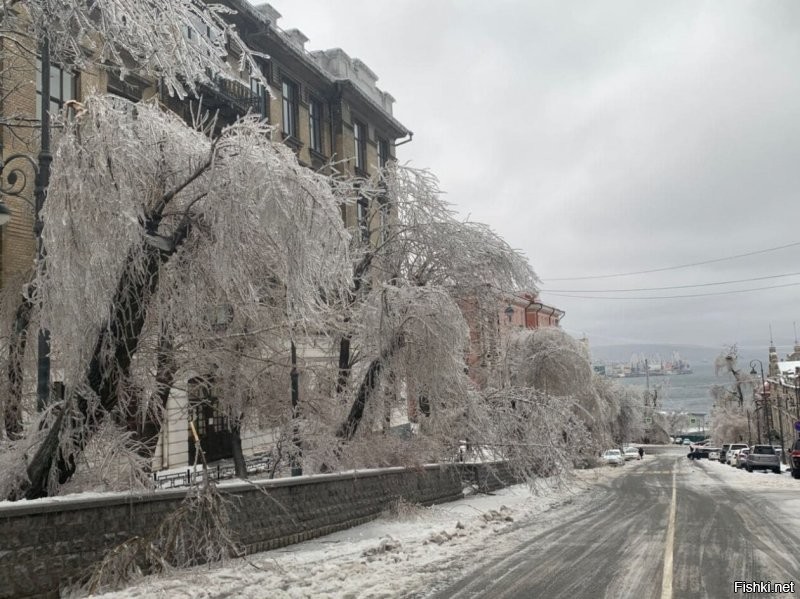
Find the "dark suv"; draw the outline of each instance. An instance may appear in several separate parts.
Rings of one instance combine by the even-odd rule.
[[[726,463],[727,452],[728,452],[731,444],[727,443],[722,445],[721,451],[719,453],[719,460],[722,464]]]
[[[774,448],[770,445],[754,445],[747,456],[745,463],[745,467],[748,472],[752,472],[755,469],[770,469],[775,473],[780,474],[780,463],[779,458]]]

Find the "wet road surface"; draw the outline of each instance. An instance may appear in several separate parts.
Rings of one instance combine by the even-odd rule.
[[[513,550],[459,580],[440,586],[434,595],[437,599],[476,598],[509,599],[647,598],[676,599],[750,597],[800,597],[800,480],[795,488],[770,488],[763,475],[753,474],[743,483],[732,483],[722,476],[722,464],[688,460],[684,449],[678,448],[623,465],[623,474],[611,480],[591,502],[562,519],[551,513],[554,525],[542,531],[542,523],[530,524],[531,536],[521,541]],[[795,582],[795,593],[779,594],[734,592],[734,581]]]

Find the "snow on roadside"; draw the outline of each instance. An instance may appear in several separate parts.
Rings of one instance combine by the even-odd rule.
[[[524,484],[500,490],[491,495],[472,495],[458,501],[428,508],[401,505],[396,513],[389,513],[370,523],[303,543],[238,559],[159,577],[150,577],[127,589],[103,595],[106,599],[126,599],[150,597],[189,598],[226,597],[292,599],[325,597],[346,599],[406,597],[413,594],[422,594],[440,570],[459,570],[476,567],[482,562],[510,547],[510,534],[522,522],[535,521],[538,515],[579,499],[588,501],[586,491],[625,472],[626,468],[603,468],[577,472],[571,480],[560,485],[540,484],[534,495]]]
[[[792,479],[790,472],[785,465],[781,465],[782,471],[780,475],[774,473],[768,470],[756,470],[751,473],[747,472],[744,468],[740,469],[716,461],[701,460],[697,463],[711,474],[718,477],[727,484],[733,487],[743,489],[751,489],[755,487],[762,489],[787,489],[797,491],[800,486],[797,480]]]

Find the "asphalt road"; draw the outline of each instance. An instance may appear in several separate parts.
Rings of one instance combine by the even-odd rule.
[[[433,596],[440,599],[475,598],[509,599],[514,598],[614,598],[663,598],[800,597],[800,480],[796,490],[759,488],[764,475],[752,474],[753,488],[727,484],[720,476],[722,465],[686,459],[686,450],[678,448],[623,465],[623,471],[586,505],[571,506],[565,514],[551,514],[553,526],[540,523],[523,524],[514,536],[522,539],[513,550],[459,580],[442,585]],[[736,581],[795,582],[795,594],[734,593]],[[532,534],[524,536],[526,526]]]

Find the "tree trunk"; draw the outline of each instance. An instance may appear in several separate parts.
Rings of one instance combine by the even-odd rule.
[[[344,423],[338,428],[336,436],[350,441],[354,436],[363,418],[365,407],[378,382],[384,363],[393,355],[396,350],[404,345],[402,334],[399,334],[381,353],[379,357],[373,360],[363,378],[351,409]]]
[[[6,437],[11,440],[19,438],[22,432],[22,399],[24,378],[23,371],[23,364],[27,341],[27,337],[33,305],[30,300],[23,296],[15,314],[14,324],[9,342],[9,360],[8,369],[9,391],[7,399],[4,405],[4,424]],[[30,297],[33,285],[29,285],[27,297]]]
[[[98,336],[88,369],[86,380],[92,392],[99,398],[100,410],[91,409],[88,399],[82,395],[77,395],[76,410],[78,414],[73,420],[71,444],[78,452],[82,450],[107,413],[117,406],[118,384],[128,376],[133,355],[137,348],[145,321],[148,304],[158,285],[160,267],[175,251],[162,252],[145,245],[146,258],[142,269],[147,275],[143,277],[137,277],[134,261],[130,257],[120,277],[112,305],[112,316]],[[48,479],[52,468],[56,469],[55,476],[61,485],[70,479],[76,468],[74,454],[66,455],[59,449],[59,438],[64,421],[62,413],[48,432],[46,441],[37,450],[28,468],[29,483],[24,492],[25,498],[32,499],[46,496]],[[174,235],[175,248],[188,236],[189,223],[185,221]],[[105,343],[110,343],[114,350],[111,359],[103,360]]]
[[[356,397],[347,418],[337,431],[337,436],[346,440],[351,440],[356,433],[359,425],[363,418],[364,412],[368,399],[375,387],[382,368],[382,359],[375,359],[371,363],[363,379]]]
[[[297,362],[296,347],[294,341],[291,341],[291,370],[290,374],[291,388],[292,430],[292,440],[295,450],[292,455],[291,466],[291,476],[302,476],[302,445],[299,428],[299,375],[297,367]]]
[[[341,394],[348,385],[351,371],[351,345],[352,335],[346,333],[340,341],[337,381],[336,390],[337,394]],[[372,252],[368,252],[363,257],[361,261],[354,269],[353,286],[348,296],[348,301],[351,306],[355,302],[363,286],[365,276],[370,267],[374,256]],[[345,324],[351,322],[349,317],[344,320]]]
[[[349,379],[351,368],[350,360],[351,352],[351,334],[345,334],[340,341],[338,367],[338,372],[336,390],[336,394],[341,394],[347,386]]]
[[[241,416],[239,416],[231,426],[231,442],[235,472],[235,476],[238,478],[245,479],[248,477],[246,462],[243,453],[241,435]]]

